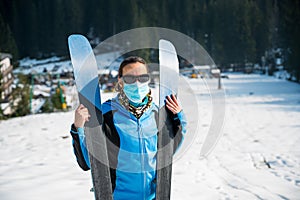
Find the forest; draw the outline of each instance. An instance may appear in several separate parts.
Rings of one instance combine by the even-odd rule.
[[[68,56],[67,37],[73,33],[83,34],[91,38],[98,37],[103,40],[115,34],[132,28],[153,26],[167,28],[181,32],[191,37],[200,43],[208,52],[218,65],[227,66],[234,63],[261,63],[263,55],[267,60],[277,56],[283,58],[285,68],[299,80],[300,80],[300,31],[300,0],[184,0],[153,0],[149,1],[141,0],[33,0],[0,0],[0,52],[8,52],[12,54],[15,60],[25,57],[43,58],[54,55],[63,56]],[[280,48],[279,55],[271,54]]]

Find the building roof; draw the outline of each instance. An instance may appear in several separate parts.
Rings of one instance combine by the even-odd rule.
[[[0,52],[0,60],[2,60],[8,57],[8,58],[12,59],[12,55],[8,53],[4,53]]]

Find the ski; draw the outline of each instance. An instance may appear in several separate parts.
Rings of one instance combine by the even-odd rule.
[[[98,76],[98,68],[94,54],[89,42],[84,36],[75,34],[68,37],[69,50],[74,71],[74,76],[78,93],[80,103],[84,105],[88,109],[91,116],[89,121],[85,123],[84,129],[85,133],[86,143],[89,154],[95,199],[98,200],[103,199],[108,200],[113,199],[112,194],[111,182],[106,143],[106,137],[102,130],[101,97]]]
[[[164,40],[159,40],[159,58],[160,72],[159,95],[159,124],[158,141],[157,164],[157,171],[156,200],[166,200],[170,199],[171,193],[172,162],[173,160],[174,147],[173,136],[174,135],[173,130],[171,119],[168,115],[170,114],[167,110],[165,106],[165,102],[166,96],[173,94],[177,95],[179,76],[179,64],[177,56],[176,50],[172,43],[168,41]]]

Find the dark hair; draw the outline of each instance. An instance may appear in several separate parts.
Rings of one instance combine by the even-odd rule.
[[[131,56],[129,57],[128,57],[121,62],[123,63],[121,63],[119,68],[118,73],[119,78],[121,78],[123,74],[123,68],[127,65],[132,63],[136,63],[138,62],[144,64],[146,67],[148,73],[148,69],[146,61],[142,58],[137,56]]]

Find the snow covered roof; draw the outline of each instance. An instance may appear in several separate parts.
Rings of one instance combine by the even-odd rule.
[[[8,53],[4,53],[0,52],[0,60],[2,60],[8,57],[8,58],[12,59],[12,55]]]

